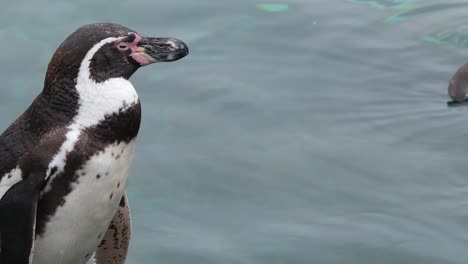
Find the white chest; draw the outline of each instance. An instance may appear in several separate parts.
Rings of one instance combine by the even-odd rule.
[[[34,259],[33,264],[74,264],[85,263],[97,248],[116,210],[124,191],[133,157],[135,142],[112,144],[95,155],[85,163],[82,169],[76,172],[80,175],[77,182],[73,184],[73,191],[66,196],[64,204],[58,208],[55,214],[46,225],[45,233],[36,240]]]

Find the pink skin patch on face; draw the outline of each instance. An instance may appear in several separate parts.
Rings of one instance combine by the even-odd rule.
[[[136,61],[142,66],[144,66],[155,62],[155,60],[149,56],[145,54],[144,48],[138,46],[139,41],[143,38],[142,37],[136,33],[132,33],[129,34],[134,34],[135,38],[132,43],[128,42],[122,42],[118,44],[118,47],[125,47],[125,49],[130,49],[131,51],[130,57],[131,57]]]

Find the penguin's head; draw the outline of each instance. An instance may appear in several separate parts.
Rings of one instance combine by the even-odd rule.
[[[86,72],[87,77],[96,82],[103,82],[112,78],[123,78],[127,79],[139,68],[153,63],[174,61],[185,57],[188,53],[188,49],[184,42],[177,39],[169,38],[143,37],[135,31],[117,24],[107,23],[97,23],[83,26],[78,29],[74,32],[62,43],[53,56],[48,67],[45,83],[46,87],[55,84],[57,80],[66,79],[76,80],[80,72]]]

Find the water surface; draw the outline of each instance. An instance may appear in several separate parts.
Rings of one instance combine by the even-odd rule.
[[[462,1],[411,0],[377,1],[355,0],[293,0],[271,4],[246,0],[230,1],[167,1],[155,0],[62,2],[57,0],[17,1],[4,2],[0,11],[0,51],[0,129],[5,129],[31,102],[41,89],[47,63],[60,42],[79,26],[93,22],[117,22],[146,35],[178,37],[189,45],[191,54],[180,62],[157,65],[139,70],[131,79],[141,96],[143,116],[136,157],[127,188],[133,215],[133,239],[127,263],[221,263],[225,264],[324,263],[406,263],[415,264],[466,263],[468,238],[468,139],[468,107],[447,107],[446,87],[451,75],[468,57],[467,4]]]

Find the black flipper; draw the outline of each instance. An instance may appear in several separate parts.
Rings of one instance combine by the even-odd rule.
[[[30,160],[21,166],[22,171],[24,176],[22,180],[11,187],[0,200],[0,264],[28,264],[32,263],[32,259],[34,247],[36,212],[40,192],[44,184],[44,180],[46,171],[39,160]]]

